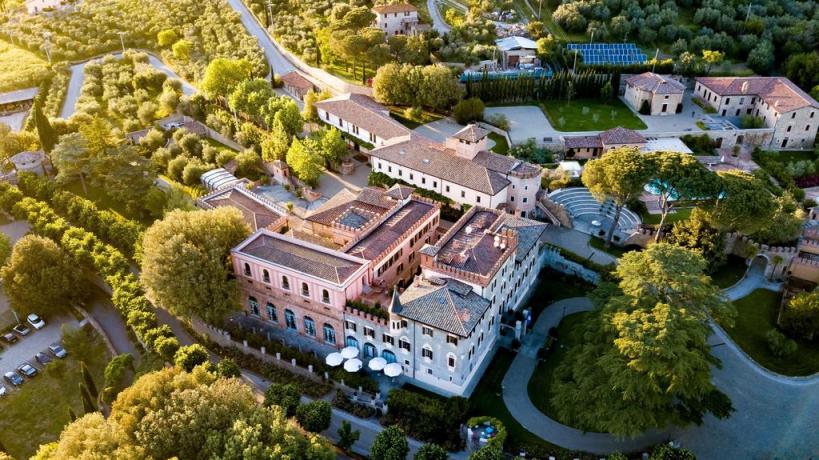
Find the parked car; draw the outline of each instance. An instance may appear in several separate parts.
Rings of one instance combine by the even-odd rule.
[[[51,362],[52,358],[47,354],[43,352],[38,352],[35,356],[35,358],[41,365],[45,365]]]
[[[18,386],[22,384],[24,382],[23,378],[19,375],[13,372],[6,372],[4,375],[4,379],[14,386]]]
[[[13,331],[17,333],[22,336],[24,336],[28,335],[31,331],[25,324],[21,323],[13,327]]]
[[[17,336],[10,332],[8,332],[2,335],[2,340],[9,344],[13,344],[19,340]]]
[[[4,396],[7,392],[7,391],[4,385],[0,384],[0,397]]]
[[[37,369],[27,362],[24,362],[17,367],[17,371],[22,375],[29,377],[34,377],[37,373]]]
[[[27,316],[27,321],[35,330],[39,330],[45,327],[46,323],[36,313],[32,313]]]
[[[67,354],[67,352],[58,341],[48,346],[50,352],[56,357],[62,359],[63,357],[64,359]]]

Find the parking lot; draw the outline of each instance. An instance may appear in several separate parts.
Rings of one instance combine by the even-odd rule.
[[[17,367],[25,361],[40,370],[44,367],[34,359],[35,354],[42,351],[54,358],[47,350],[49,345],[61,340],[61,325],[67,323],[76,326],[80,325],[77,321],[69,317],[62,318],[45,318],[46,327],[40,330],[35,330],[29,326],[31,332],[23,338],[16,334],[19,340],[13,344],[2,342],[3,349],[0,353],[0,376],[10,371],[15,373]],[[13,389],[11,384],[3,379],[2,383],[9,391]]]

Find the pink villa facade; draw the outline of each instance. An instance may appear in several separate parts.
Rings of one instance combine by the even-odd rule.
[[[344,310],[347,301],[360,298],[370,281],[369,263],[365,260],[317,245],[261,229],[232,250],[232,260],[234,271],[240,281],[245,309],[250,314],[265,320],[282,328],[292,330],[338,349],[343,346],[341,338]]]

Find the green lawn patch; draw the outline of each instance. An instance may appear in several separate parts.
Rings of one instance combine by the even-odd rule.
[[[323,63],[321,67],[330,73],[348,82],[358,85],[364,84],[361,75],[362,67],[360,63],[354,68],[351,62],[349,66],[343,62],[333,62],[329,63]],[[375,70],[368,65],[365,71],[366,75],[365,82],[367,78],[371,78],[375,76],[376,68]]]
[[[524,449],[528,452],[530,457],[546,458],[550,455],[556,455],[560,458],[571,458],[568,451],[558,446],[552,444],[531,433],[518,423],[506,407],[502,397],[502,381],[515,356],[511,351],[501,348],[496,353],[490,365],[484,373],[479,383],[469,399],[470,403],[469,416],[476,416],[488,415],[496,418],[502,422],[508,431],[508,435],[504,448],[509,452],[518,453],[520,449]]]
[[[665,222],[667,224],[672,224],[679,221],[686,220],[690,217],[693,208],[683,208],[679,209],[676,209],[667,215]],[[644,224],[653,225],[659,225],[661,217],[661,214],[653,214],[646,212],[641,215]]]
[[[583,297],[588,295],[590,291],[594,289],[593,285],[578,277],[567,275],[547,267],[543,267],[539,273],[537,282],[531,295],[526,302],[526,307],[532,310],[532,322],[536,321],[538,317],[547,306],[559,300],[576,297]]]
[[[499,134],[494,132],[490,132],[488,137],[496,143],[491,149],[493,151],[499,154],[506,155],[509,150],[509,145],[505,137]]]
[[[607,103],[590,99],[578,99],[568,103],[564,100],[549,100],[541,103],[541,107],[553,127],[559,131],[596,131],[605,130],[619,126],[637,130],[646,129],[646,125],[628,108],[618,99],[613,99]]]
[[[35,453],[39,445],[57,440],[60,433],[69,420],[68,406],[79,416],[83,414],[83,407],[78,385],[81,380],[80,361],[84,361],[93,375],[98,391],[102,390],[103,372],[109,358],[106,347],[94,330],[89,327],[80,332],[82,340],[72,341],[73,345],[65,343],[68,355],[64,360],[57,360],[47,365],[45,369],[32,379],[28,379],[19,389],[10,391],[0,402],[0,440],[13,458],[29,458]]]
[[[772,152],[768,152],[767,158],[776,161],[784,163],[807,160],[808,161],[815,161],[817,156],[816,151],[774,151]]]
[[[605,247],[605,240],[595,237],[591,237],[589,241],[589,246],[595,249],[599,250],[608,254],[614,257],[618,258],[622,257],[626,253],[637,249],[633,247],[627,248],[617,246],[613,244],[609,247]]]
[[[557,327],[557,339],[548,355],[537,366],[533,375],[528,384],[528,390],[529,396],[534,405],[544,414],[553,419],[560,421],[556,414],[556,410],[551,401],[553,394],[551,390],[551,385],[554,380],[556,369],[565,358],[569,349],[582,341],[581,328],[592,312],[583,312],[566,316]]]
[[[738,314],[736,318],[734,327],[725,329],[738,346],[755,360],[759,364],[770,370],[784,375],[795,376],[805,376],[819,372],[819,343],[797,340],[798,350],[788,356],[780,358],[773,355],[769,350],[765,336],[768,331],[776,326],[776,320],[781,298],[781,293],[760,289],[753,292],[748,296],[734,302]]]
[[[392,106],[388,106],[391,117],[406,127],[412,130],[424,124],[439,120],[445,117],[444,115],[422,109],[417,116],[410,116],[410,114],[406,113],[407,107]]]
[[[711,275],[712,281],[714,284],[721,288],[727,288],[735,284],[743,277],[747,270],[747,266],[744,259],[740,257],[732,255],[729,255],[725,264],[717,269],[716,272]]]

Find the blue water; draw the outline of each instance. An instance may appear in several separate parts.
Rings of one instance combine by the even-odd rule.
[[[653,179],[644,186],[644,190],[650,194],[655,196],[660,195],[661,191],[660,186],[664,186],[663,182],[657,179]],[[677,201],[679,198],[679,194],[672,192],[669,196],[669,201]],[[692,198],[693,201],[708,199],[709,198]],[[720,193],[720,198],[724,198],[724,192]]]

